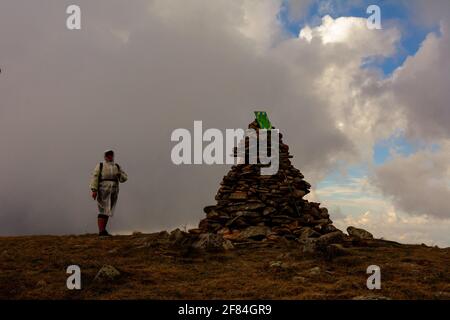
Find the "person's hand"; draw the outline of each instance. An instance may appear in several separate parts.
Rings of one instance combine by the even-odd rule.
[[[92,197],[95,201],[97,197],[97,192],[96,191],[92,191]]]

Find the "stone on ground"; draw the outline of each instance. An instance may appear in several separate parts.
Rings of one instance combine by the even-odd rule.
[[[121,274],[114,266],[109,265],[105,265],[99,270],[94,279],[94,281],[99,282],[103,282],[117,279]]]
[[[369,232],[363,229],[352,227],[354,226],[349,226],[347,229],[348,235],[359,240],[369,240],[373,239],[373,235]]]

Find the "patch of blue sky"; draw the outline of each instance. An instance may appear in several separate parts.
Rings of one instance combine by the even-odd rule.
[[[278,19],[282,25],[284,30],[293,37],[298,37],[300,29],[305,25],[305,21],[302,19],[293,20],[289,18],[289,8],[288,1],[284,0],[282,4],[280,12],[278,14]]]
[[[405,156],[411,155],[418,151],[419,146],[409,141],[402,135],[395,135],[386,139],[378,141],[375,145],[373,149],[373,160],[376,165],[380,165],[391,159],[392,152]]]
[[[417,152],[425,149],[429,152],[438,152],[441,147],[437,144],[429,144],[425,143],[425,142],[407,139],[403,134],[397,134],[392,136],[387,139],[381,140],[376,143],[373,149],[373,160],[376,165],[381,165],[392,158],[392,153],[398,154],[404,156],[408,156],[412,155]]]
[[[385,77],[389,77],[396,69],[402,65],[409,56],[414,56],[420,48],[421,45],[429,33],[433,32],[439,34],[439,27],[429,28],[425,28],[412,25],[408,20],[403,20],[399,22],[396,22],[400,24],[400,28],[402,35],[400,41],[397,46],[395,55],[378,59],[371,57],[362,62],[362,68],[376,68],[382,70]]]
[[[309,7],[307,8],[305,12],[295,19],[290,19],[290,16],[288,0],[284,0],[280,11],[278,15],[278,19],[281,23],[285,31],[293,37],[298,37],[300,30],[307,25],[313,27],[320,25],[322,17],[328,13],[322,14],[320,13],[325,11],[321,8],[321,4],[324,1],[313,1]]]
[[[329,187],[338,184],[340,185],[345,184],[351,184],[353,185],[359,183],[361,180],[366,178],[368,174],[368,164],[358,164],[356,165],[352,165],[347,167],[338,165],[339,169],[334,170],[328,174],[325,178],[318,183],[317,188],[319,189]]]

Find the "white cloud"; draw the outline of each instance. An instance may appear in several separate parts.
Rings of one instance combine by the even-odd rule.
[[[450,110],[448,102],[450,101],[450,92],[448,89],[450,81],[450,61],[449,57],[450,47],[450,29],[448,24],[441,23],[440,36],[433,33],[429,34],[422,44],[420,49],[415,55],[410,57],[405,61],[404,65],[395,72],[391,81],[387,81],[386,85],[391,89],[397,105],[401,106],[407,120],[407,134],[416,139],[435,141],[441,139],[450,139],[450,127],[448,124],[450,120]]]
[[[371,162],[372,148],[376,141],[387,137],[393,133],[394,128],[399,129],[405,126],[405,120],[399,109],[392,106],[392,93],[384,87],[384,82],[380,73],[372,69],[365,69],[361,67],[368,59],[378,59],[382,56],[386,57],[394,54],[400,38],[400,33],[395,27],[387,28],[383,31],[367,29],[365,18],[341,17],[336,19],[326,16],[322,19],[322,24],[314,28],[307,26],[300,31],[300,39],[306,42],[318,52],[318,56],[327,62],[323,66],[320,77],[315,78],[314,90],[325,100],[333,119],[333,125],[339,130],[351,141],[359,156],[358,161],[363,160]]]
[[[311,42],[314,37],[320,39],[323,44],[344,44],[353,50],[358,51],[365,55],[372,55],[391,56],[395,51],[395,44],[399,39],[399,33],[396,28],[391,28],[386,31],[376,30],[369,30],[367,27],[367,21],[365,18],[349,17],[341,17],[334,19],[331,16],[327,15],[322,18],[322,22],[319,26],[312,28],[306,25],[300,32],[300,38],[304,38]]]
[[[450,219],[450,149],[448,144],[441,147],[439,151],[433,152],[426,150],[420,151],[412,155],[408,156],[395,155],[392,160],[376,168],[374,173],[373,182],[387,198],[391,198],[396,207],[412,215],[428,215],[437,218]]]
[[[393,160],[386,163],[375,169],[372,181],[386,197],[391,198],[396,208],[412,215],[426,215],[439,219],[450,219],[450,206],[448,200],[450,196],[450,147],[450,125],[450,109],[447,104],[450,99],[448,87],[450,80],[450,61],[447,56],[450,51],[450,29],[445,11],[431,10],[426,15],[433,13],[436,22],[440,24],[440,34],[430,33],[423,42],[418,52],[406,60],[402,67],[396,70],[391,78],[387,79],[380,87],[387,97],[389,102],[398,112],[399,123],[404,123],[398,128],[405,132],[408,138],[430,145],[436,145],[441,147],[437,151],[430,147],[421,150],[414,155],[405,156],[394,154]],[[448,7],[448,2],[437,2],[430,5],[430,9],[442,8],[443,5]]]
[[[244,14],[243,18],[243,22],[239,29],[245,36],[257,42],[262,47],[266,48],[274,43],[278,39],[281,37],[282,31],[281,25],[277,17],[277,14],[281,6],[282,2],[281,0],[245,0],[243,4],[243,10]]]
[[[447,86],[450,82],[449,41],[447,24],[441,22],[441,36],[430,34],[414,57],[410,57],[402,67],[394,73],[393,77],[385,80],[371,70],[361,70],[358,57],[367,57],[378,54],[389,55],[393,53],[400,35],[396,29],[376,34],[366,33],[363,19],[342,17],[337,19],[325,17],[321,25],[315,28],[305,27],[300,33],[300,39],[313,45],[318,39],[323,45],[320,50],[326,50],[327,46],[345,45],[357,45],[351,52],[355,54],[343,72],[342,65],[330,65],[317,80],[317,88],[323,92],[327,88],[328,105],[336,125],[353,143],[360,157],[357,161],[365,158],[370,165],[374,143],[395,133],[405,131],[410,137],[422,139],[441,145],[441,151],[432,153],[430,148],[409,157],[395,156],[395,160],[375,169],[373,178],[365,182],[357,181],[356,185],[342,182],[322,187],[312,195],[318,199],[324,200],[325,204],[347,216],[347,219],[338,219],[337,224],[344,228],[350,224],[359,224],[383,236],[401,241],[435,243],[448,246],[450,239],[443,234],[448,234],[450,223],[439,220],[450,216],[450,208],[446,200],[450,196],[448,132],[450,118],[448,104],[449,98]],[[372,183],[378,190],[369,188]],[[375,39],[380,34],[383,39]]]

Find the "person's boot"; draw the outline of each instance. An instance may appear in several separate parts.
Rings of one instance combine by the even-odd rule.
[[[104,215],[99,214],[98,217],[98,222],[99,236],[105,236],[106,234],[105,235],[106,229],[105,231],[106,224]]]
[[[99,236],[101,236],[103,231],[103,219],[99,214],[98,216],[97,222],[98,224]]]
[[[103,235],[106,236],[111,236],[106,229],[106,226],[108,222],[109,217],[105,215],[104,218],[104,230]]]

